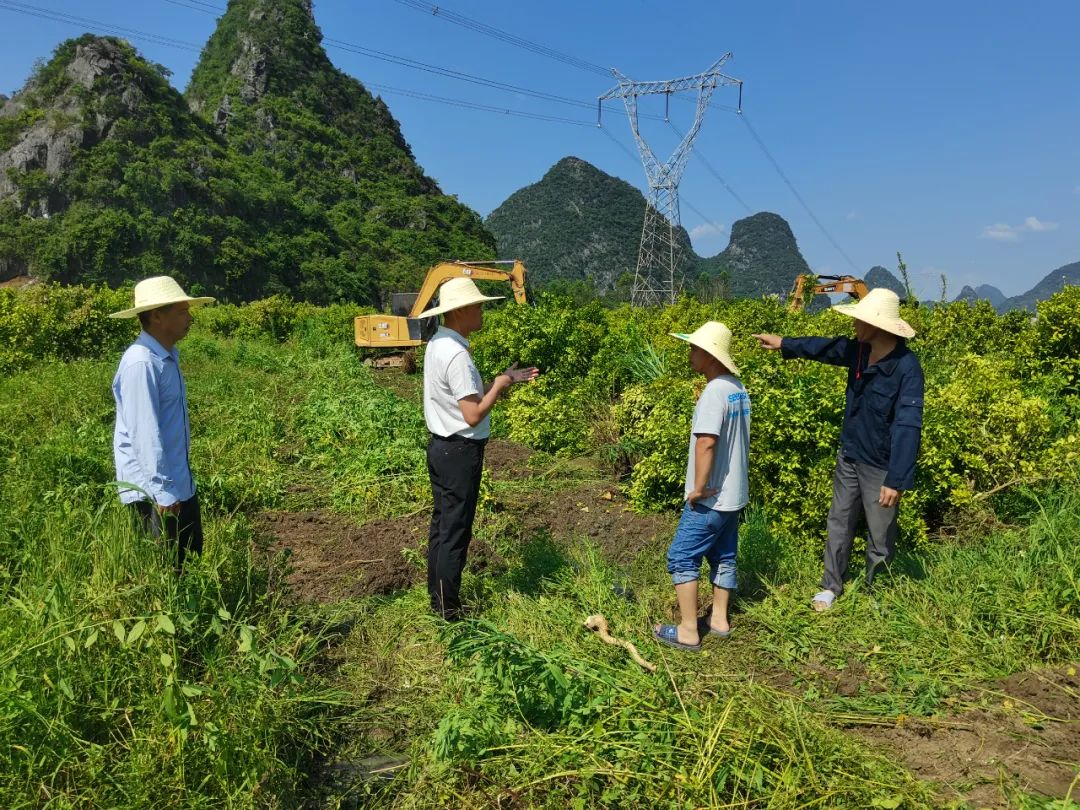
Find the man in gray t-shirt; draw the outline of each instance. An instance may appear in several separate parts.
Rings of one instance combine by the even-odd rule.
[[[690,435],[683,514],[667,555],[667,566],[675,588],[681,616],[679,625],[659,624],[653,632],[658,641],[680,649],[698,651],[702,632],[721,637],[729,636],[728,603],[736,585],[736,561],[739,514],[748,502],[748,465],[751,406],[749,396],[736,375],[738,371],[730,355],[731,332],[724,324],[710,321],[691,334],[672,333],[691,344],[690,367],[707,378],[707,384],[695,407]],[[713,590],[712,610],[707,622],[697,617],[699,571],[703,559],[708,559]]]

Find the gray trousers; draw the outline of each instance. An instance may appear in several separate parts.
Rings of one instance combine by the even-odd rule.
[[[880,490],[887,471],[839,457],[834,471],[832,503],[828,518],[828,535],[824,556],[824,573],[821,586],[837,595],[842,594],[844,576],[847,570],[854,538],[861,518],[865,517],[868,533],[866,552],[866,582],[869,587],[878,568],[892,560],[895,550],[897,531],[897,506],[886,508],[879,505]]]

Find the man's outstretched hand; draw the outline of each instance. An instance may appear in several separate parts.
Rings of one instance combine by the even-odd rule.
[[[540,375],[537,367],[529,367],[521,369],[517,368],[517,363],[514,363],[503,372],[510,380],[511,384],[526,382],[530,382]]]
[[[759,347],[768,350],[779,350],[781,347],[782,337],[774,334],[753,334],[752,336],[758,340]]]

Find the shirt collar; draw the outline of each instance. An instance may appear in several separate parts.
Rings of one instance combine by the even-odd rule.
[[[444,325],[440,325],[436,333],[437,337],[439,335],[449,337],[457,342],[466,348],[470,347],[470,341],[454,330]]]
[[[178,350],[175,345],[171,351],[167,351],[159,342],[144,330],[140,332],[136,342],[146,347],[162,359],[170,358],[178,362]]]
[[[897,344],[891,352],[872,366],[868,367],[870,369],[876,369],[878,373],[889,375],[893,373],[898,363],[904,356],[910,352],[904,341],[898,341]]]

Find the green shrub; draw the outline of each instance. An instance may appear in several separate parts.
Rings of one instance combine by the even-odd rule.
[[[542,376],[530,384],[514,386],[510,393],[508,402],[496,409],[495,416],[510,439],[536,449],[563,455],[577,455],[589,450],[593,432],[592,413],[587,402],[582,400],[576,391],[561,390],[557,382]]]
[[[0,373],[11,373],[45,360],[66,361],[86,357],[102,357],[119,352],[138,335],[137,321],[108,318],[108,314],[131,306],[131,291],[126,289],[112,290],[105,287],[64,287],[53,284],[34,284],[22,288],[0,289]]]

